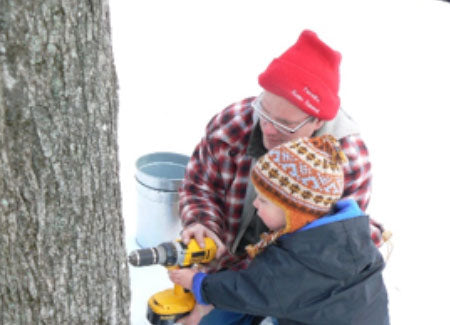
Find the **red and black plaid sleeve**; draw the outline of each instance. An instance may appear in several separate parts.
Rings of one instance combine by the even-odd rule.
[[[359,135],[354,134],[340,139],[340,144],[348,159],[348,164],[344,167],[345,177],[344,193],[342,197],[350,197],[356,200],[363,211],[365,211],[369,203],[371,192],[371,181],[372,177],[371,172],[371,164],[369,158],[369,154],[365,144]],[[382,225],[372,219],[370,221],[371,234],[372,239],[377,247],[382,246],[382,235],[383,229]]]
[[[351,135],[340,139],[341,147],[348,158],[348,162],[344,167],[345,179],[344,192],[343,197],[350,197],[356,200],[363,211],[365,211],[369,202],[371,191],[371,164],[369,160],[369,156],[368,151],[363,141],[359,135]]]
[[[253,118],[250,104],[252,100],[248,99],[228,107],[213,118],[208,125],[206,134],[196,148],[186,169],[186,173],[180,191],[180,215],[184,226],[197,222],[204,225],[216,233],[226,245],[231,244],[238,229],[251,165],[251,158],[245,154],[253,124]]]

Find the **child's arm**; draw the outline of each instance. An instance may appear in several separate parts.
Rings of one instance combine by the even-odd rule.
[[[200,272],[195,274],[192,280],[192,291],[198,304],[211,304],[218,308],[246,314],[279,316],[283,314],[283,308],[281,308],[272,276],[272,272],[265,266],[259,263],[254,259],[249,269],[236,271],[227,270],[212,274],[207,274]]]

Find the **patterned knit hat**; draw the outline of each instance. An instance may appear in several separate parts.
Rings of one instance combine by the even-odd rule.
[[[262,240],[254,246],[250,245],[246,248],[251,258],[263,248],[274,241],[283,234],[296,231],[311,222],[329,213],[335,202],[341,198],[344,188],[344,174],[342,166],[347,160],[336,139],[329,134],[313,138],[302,138],[277,146],[260,158],[251,171],[251,179],[257,191],[284,210],[286,217],[286,226],[283,230],[262,235]]]
[[[301,34],[297,42],[279,57],[273,60],[264,72],[260,75],[258,81],[262,88],[286,99],[308,114],[324,120],[332,120],[336,115],[340,105],[340,99],[338,95],[340,75],[339,74],[339,69],[341,58],[341,54],[331,48],[318,38],[316,34],[309,30],[305,30]]]

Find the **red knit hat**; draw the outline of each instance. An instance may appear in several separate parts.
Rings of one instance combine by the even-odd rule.
[[[301,34],[297,42],[278,58],[274,59],[263,73],[259,77],[259,83],[264,89],[288,100],[295,105],[308,114],[324,120],[332,120],[336,115],[340,105],[340,99],[338,95],[339,85],[339,67],[341,59],[341,54],[331,48],[317,37],[316,33],[309,30],[305,30]]]

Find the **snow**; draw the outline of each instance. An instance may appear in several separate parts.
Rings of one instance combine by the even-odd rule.
[[[343,1],[323,0],[309,1],[231,0],[222,2],[202,0],[132,1],[110,0],[114,52],[120,87],[119,143],[123,205],[128,251],[138,248],[135,240],[137,195],[134,164],[139,157],[152,152],[167,151],[189,155],[203,134],[206,124],[213,115],[234,101],[257,94],[261,91],[256,79],[270,61],[294,43],[302,29],[309,28],[343,54],[340,94],[343,106],[359,124],[370,151],[374,176],[373,193],[368,213],[392,231],[394,248],[385,271],[385,278],[389,293],[392,324],[448,324],[447,301],[450,283],[447,279],[450,269],[445,259],[447,243],[448,213],[447,209],[449,180],[446,124],[446,113],[450,105],[448,93],[450,82],[450,44],[448,40],[450,4],[442,1],[417,0]],[[143,268],[130,268],[132,295],[131,317],[133,325],[145,324],[146,301],[154,293],[172,286],[163,267],[155,266]]]

